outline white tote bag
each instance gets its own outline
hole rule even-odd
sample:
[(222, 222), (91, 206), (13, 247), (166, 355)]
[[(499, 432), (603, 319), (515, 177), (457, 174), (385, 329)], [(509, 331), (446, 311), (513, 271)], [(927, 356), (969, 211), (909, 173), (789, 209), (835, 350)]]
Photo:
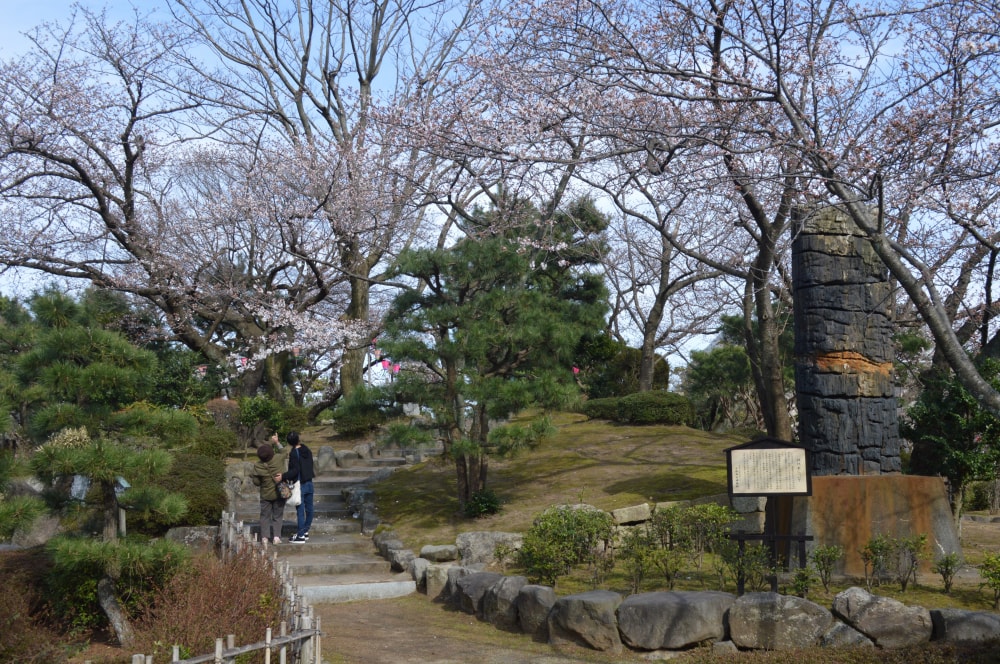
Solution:
[(287, 500), (285, 505), (295, 507), (301, 504), (301, 491), (300, 482), (296, 481), (292, 486), (292, 491), (291, 496)]

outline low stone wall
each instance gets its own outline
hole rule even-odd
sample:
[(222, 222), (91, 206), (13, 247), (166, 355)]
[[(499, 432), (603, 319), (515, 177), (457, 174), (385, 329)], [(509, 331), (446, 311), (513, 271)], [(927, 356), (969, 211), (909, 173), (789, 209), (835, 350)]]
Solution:
[[(460, 534), (454, 544), (425, 546), (418, 555), (407, 549), (391, 531), (383, 531), (372, 537), (381, 555), (391, 562), (394, 570), (410, 572), (420, 591), (500, 629), (518, 631), (554, 644), (572, 644), (601, 651), (618, 652), (626, 649), (650, 654), (654, 659), (697, 646), (709, 646), (720, 651), (755, 650), (781, 650), (820, 646), (902, 648), (933, 641), (964, 643), (996, 640), (1000, 630), (1000, 614), (992, 612), (909, 607), (891, 598), (874, 595), (856, 586), (839, 593), (829, 608), (802, 598), (767, 592), (748, 593), (742, 596), (716, 591), (663, 591), (624, 596), (614, 591), (599, 590), (559, 597), (552, 587), (530, 584), (524, 576), (508, 576), (489, 570), (497, 544), (519, 547), (522, 537), (519, 533), (481, 532)], [(617, 524), (625, 526), (649, 519), (650, 506), (639, 506), (611, 512)], [(763, 501), (739, 505), (749, 524), (756, 523)]]

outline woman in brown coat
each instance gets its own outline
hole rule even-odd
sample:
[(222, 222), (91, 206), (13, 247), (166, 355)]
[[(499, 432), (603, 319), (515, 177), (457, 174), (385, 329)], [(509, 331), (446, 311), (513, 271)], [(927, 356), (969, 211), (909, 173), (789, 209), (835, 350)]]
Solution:
[(260, 489), (260, 532), (262, 541), (270, 540), (275, 544), (281, 543), (282, 516), (285, 502), (278, 493), (276, 484), (281, 478), (281, 471), (275, 458), (272, 446), (268, 444), (262, 444), (257, 449), (257, 454), (259, 461), (255, 463), (251, 472), (251, 479)]

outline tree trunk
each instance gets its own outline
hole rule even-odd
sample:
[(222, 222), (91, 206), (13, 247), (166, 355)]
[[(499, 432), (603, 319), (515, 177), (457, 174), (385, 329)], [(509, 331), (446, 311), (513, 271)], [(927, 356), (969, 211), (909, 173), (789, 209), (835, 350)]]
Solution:
[(125, 648), (130, 647), (134, 640), (133, 630), (129, 620), (116, 597), (114, 580), (108, 576), (104, 576), (98, 583), (97, 592), (99, 603), (106, 616), (118, 642)]
[(101, 482), (100, 489), (102, 497), (103, 527), (102, 537), (104, 542), (115, 542), (118, 538), (118, 504), (115, 489), (115, 481), (105, 481)]
[(964, 508), (966, 485), (963, 481), (963, 483), (955, 487), (951, 495), (951, 507), (958, 537), (961, 539), (962, 533), (962, 513)]
[[(340, 372), (341, 391), (345, 397), (362, 385), (366, 366), (365, 361), (369, 343), (360, 343), (357, 347), (345, 347), (343, 355), (343, 361)], [(368, 320), (370, 299), (370, 284), (368, 280), (360, 278), (351, 278), (351, 298), (350, 303), (345, 313), (345, 317), (350, 320), (363, 321)]]

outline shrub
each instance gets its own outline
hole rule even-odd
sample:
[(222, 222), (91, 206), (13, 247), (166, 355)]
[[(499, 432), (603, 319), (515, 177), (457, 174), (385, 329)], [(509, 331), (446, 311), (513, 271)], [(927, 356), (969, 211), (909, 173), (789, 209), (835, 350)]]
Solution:
[(169, 660), (173, 644), (179, 645), (183, 658), (213, 652), (216, 637), (223, 634), (234, 634), (238, 643), (251, 643), (259, 640), (267, 627), (274, 627), (280, 623), (281, 589), (271, 561), (254, 555), (249, 549), (223, 561), (211, 555), (203, 556), (175, 576), (146, 603), (141, 616), (135, 626), (135, 650), (153, 655), (155, 661)]
[(960, 555), (956, 552), (950, 552), (936, 559), (932, 567), (932, 571), (938, 574), (942, 577), (943, 587), (944, 594), (950, 594), (955, 576), (961, 567), (961, 562)]
[(392, 398), (382, 390), (375, 388), (359, 387), (341, 401), (334, 410), (333, 418), (337, 433), (347, 437), (357, 437), (377, 429), (392, 417), (398, 414), (393, 405)]
[(410, 449), (433, 445), (435, 441), (434, 436), (431, 431), (402, 422), (391, 422), (379, 439), (379, 446), (384, 449)]
[(794, 572), (790, 587), (791, 591), (797, 596), (802, 598), (806, 598), (816, 579), (816, 575), (811, 567), (808, 566), (797, 568)]
[(205, 405), (205, 409), (214, 422), (216, 427), (236, 432), (239, 425), (240, 408), (238, 402), (226, 399), (219, 398), (208, 401)]
[(579, 411), (591, 419), (615, 420), (617, 417), (619, 397), (608, 397), (606, 398), (592, 399), (582, 402)]
[[(638, 526), (628, 530), (622, 539), (618, 553), (618, 558), (623, 565), (626, 578), (630, 584), (632, 593), (635, 594), (639, 592), (642, 583), (650, 572), (656, 568), (657, 552), (660, 548), (656, 539), (645, 526)], [(672, 579), (667, 578), (671, 589), (673, 588)]]
[(52, 562), (52, 567), (45, 580), (45, 597), (54, 614), (62, 624), (70, 625), (73, 630), (90, 630), (103, 628), (108, 623), (97, 601), (97, 584), (102, 577), (113, 572), (116, 578), (116, 594), (124, 609), (132, 616), (138, 615), (138, 608), (146, 604), (153, 594), (186, 565), (189, 559), (188, 551), (183, 545), (163, 540), (147, 543), (130, 540), (112, 542), (64, 537), (52, 539), (46, 546), (46, 552)]
[[(187, 510), (182, 525), (192, 526), (217, 525), (221, 514), (227, 505), (225, 490), (225, 464), (220, 458), (188, 453), (177, 453), (171, 471), (159, 480), (159, 488), (169, 492), (183, 495), (187, 503)], [(144, 514), (136, 514), (130, 518), (130, 531), (157, 536), (163, 535), (169, 528), (179, 524), (163, 518), (155, 512)]]
[(553, 435), (556, 430), (549, 417), (545, 416), (536, 419), (527, 426), (516, 424), (509, 424), (497, 426), (490, 430), (488, 436), (488, 442), (493, 451), (499, 455), (505, 455), (514, 454), (523, 449), (535, 449), (545, 437)]
[(202, 455), (211, 459), (225, 459), (229, 453), (237, 448), (237, 438), (235, 432), (230, 429), (219, 427), (213, 424), (205, 424), (200, 427), (199, 432), (189, 448), (192, 454)]
[(810, 559), (825, 590), (828, 594), (833, 571), (837, 563), (843, 556), (844, 552), (843, 548), (837, 545), (819, 545), (810, 553)]
[(67, 647), (60, 635), (44, 622), (44, 606), (36, 590), (39, 586), (49, 567), (47, 561), (34, 549), (0, 554), (0, 575), (12, 590), (0, 594), (0, 661), (28, 664), (46, 664), (50, 662), (64, 661), (68, 659)]
[(882, 578), (887, 574), (893, 544), (889, 537), (882, 535), (876, 535), (859, 551), (864, 567), (866, 589), (870, 592), (873, 586), (880, 585)]
[(487, 488), (473, 493), (469, 500), (465, 504), (463, 510), (466, 517), (473, 518), (478, 518), (495, 514), (499, 512), (501, 508), (501, 501), (495, 492)]
[(640, 425), (649, 424), (682, 425), (689, 423), (692, 419), (692, 408), (689, 400), (684, 395), (663, 391), (649, 391), (636, 393), (619, 399), (616, 414), (616, 420), (623, 423)]
[(309, 408), (290, 405), (292, 406), (285, 406), (282, 410), (281, 417), (283, 424), (283, 428), (279, 433), (283, 435), (290, 431), (301, 431), (310, 425)]
[(111, 427), (122, 430), (129, 434), (147, 436), (160, 440), (168, 446), (173, 447), (190, 442), (198, 433), (198, 424), (196, 418), (186, 411), (159, 407), (140, 401), (112, 415), (109, 422)]
[(518, 553), (518, 563), (532, 583), (539, 583), (554, 586), (559, 577), (568, 574), (575, 565), (585, 563), (595, 566), (599, 561), (598, 547), (606, 548), (613, 532), (613, 519), (606, 512), (587, 506), (575, 506), (561, 505), (544, 510), (524, 535), (522, 547)]
[(927, 541), (927, 534), (918, 534), (907, 537), (891, 538), (891, 556), (892, 570), (896, 579), (900, 584), (902, 593), (907, 590), (908, 584), (911, 580), (916, 584), (919, 562), (924, 558)]
[(980, 575), (984, 580), (980, 587), (987, 587), (993, 592), (992, 603), (992, 608), (996, 610), (1000, 608), (1000, 554), (993, 554), (986, 552), (979, 568)]
[(717, 550), (725, 540), (730, 524), (737, 519), (737, 514), (729, 508), (712, 503), (708, 504), (668, 508), (663, 510), (654, 510), (650, 523), (652, 531), (660, 542), (662, 547), (683, 553), (698, 569), (702, 568), (704, 556), (708, 552)]

